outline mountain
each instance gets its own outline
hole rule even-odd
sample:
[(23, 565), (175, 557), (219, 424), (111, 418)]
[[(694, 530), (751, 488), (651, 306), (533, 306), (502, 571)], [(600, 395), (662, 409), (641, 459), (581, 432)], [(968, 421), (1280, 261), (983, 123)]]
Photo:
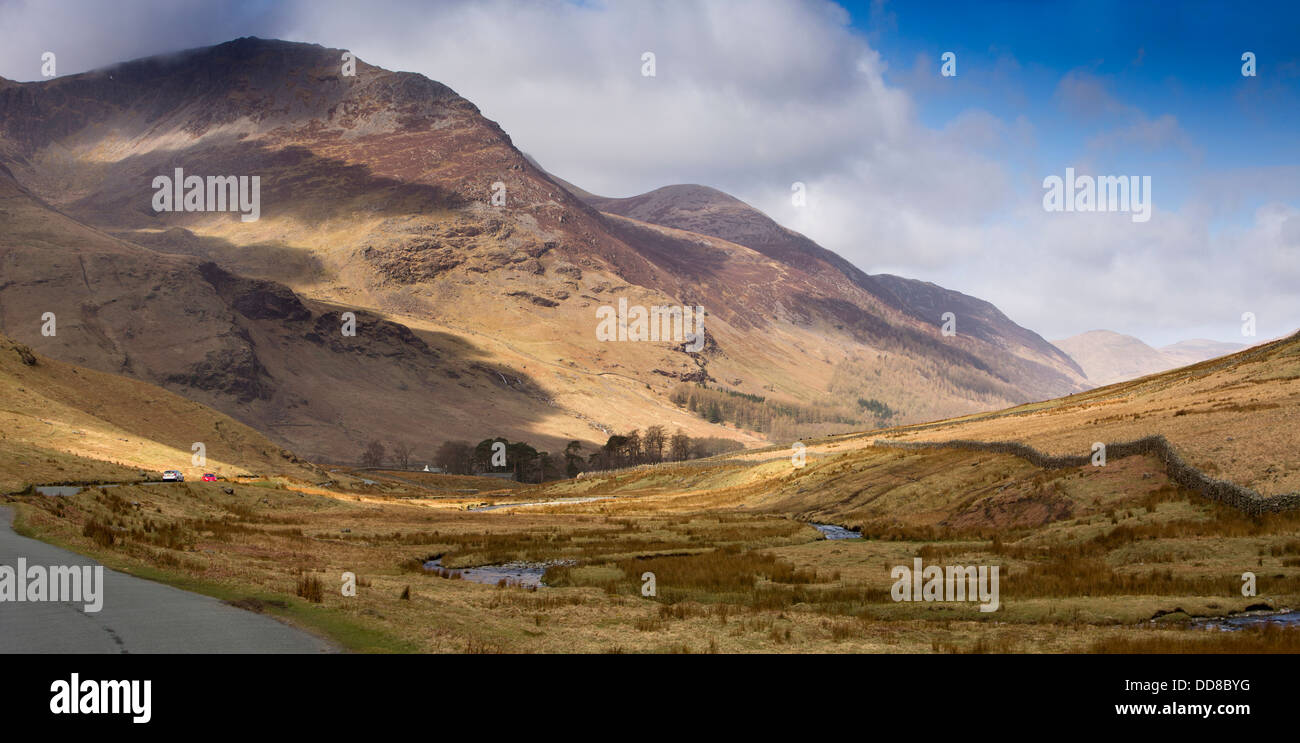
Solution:
[[(670, 187), (654, 198), (588, 201), (525, 158), (502, 129), (448, 87), (416, 74), (387, 71), (358, 61), (355, 77), (341, 74), (342, 49), (246, 38), (42, 82), (0, 85), (0, 330), (51, 357), (152, 382), (225, 412), (306, 456), (352, 461), (368, 439), (404, 440), (429, 453), (440, 440), (503, 435), (556, 451), (572, 438), (599, 444), (612, 432), (656, 424), (756, 443), (753, 431), (708, 422), (670, 401), (675, 386), (697, 383), (764, 401), (781, 415), (761, 433), (777, 437), (879, 424), (870, 411), (889, 410), (888, 422), (924, 420), (1065, 394), (1083, 388), (1083, 373), (1070, 359), (981, 300), (899, 277), (871, 276), (733, 198), (704, 187)], [(596, 338), (597, 311), (623, 301), (642, 306), (704, 306), (707, 343), (697, 354), (676, 343), (603, 343)], [(183, 176), (259, 178), (258, 219), (249, 222), (233, 211), (158, 211), (156, 178)], [(958, 314), (958, 336), (945, 338), (938, 329), (945, 310)], [(42, 335), (40, 318), (47, 310), (58, 317), (58, 334)], [(356, 336), (341, 334), (345, 311), (357, 315)]]
[(1245, 345), (1203, 340), (1186, 341), (1155, 349), (1135, 337), (1106, 330), (1093, 330), (1052, 343), (1076, 361), (1093, 385), (1101, 386), (1136, 378), (1222, 356), (1243, 349)]
[(1068, 389), (1083, 372), (1072, 359), (1041, 337), (1011, 321), (991, 303), (929, 283), (886, 274), (868, 275), (838, 255), (822, 247), (806, 237), (784, 227), (750, 205), (716, 189), (699, 185), (673, 185), (628, 198), (599, 197), (552, 175), (554, 179), (581, 200), (604, 214), (719, 238), (751, 249), (791, 269), (813, 274), (829, 282), (847, 282), (891, 310), (903, 313), (910, 320), (936, 329), (942, 327), (944, 312), (956, 314), (962, 335), (981, 341), (974, 351), (1005, 372), (1018, 365), (1019, 382), (1031, 391), (1031, 397), (1050, 395), (1052, 390)]
[[(0, 232), (0, 325), (4, 332), (54, 358), (106, 372), (134, 376), (223, 411), (303, 455), (326, 460), (353, 461), (367, 439), (422, 441), (430, 419), (447, 426), (474, 426), (475, 411), (448, 408), (442, 401), (460, 394), (472, 394), (487, 402), (501, 389), (501, 401), (486, 403), (509, 414), (520, 407), (518, 401), (540, 395), (522, 374), (483, 361), (462, 343), (427, 332), (418, 333), (363, 310), (356, 310), (356, 336), (342, 336), (342, 310), (326, 303), (304, 300), (280, 283), (237, 276), (201, 258), (157, 252), (94, 230), (56, 211), (0, 172), (0, 214), (7, 228)], [(43, 334), (45, 313), (53, 314), (52, 336)], [(519, 437), (523, 428), (502, 428)]]
[(961, 332), (1066, 376), (1082, 373), (1070, 358), (1038, 335), (1012, 322), (990, 303), (930, 283), (884, 274), (871, 276), (806, 237), (784, 227), (750, 205), (711, 187), (696, 185), (677, 185), (660, 188), (642, 195), (617, 199), (596, 196), (559, 181), (585, 202), (603, 212), (724, 239), (752, 249), (787, 266), (815, 273), (833, 280), (846, 280), (919, 322), (941, 328), (943, 312), (953, 312), (960, 320)]
[(1231, 354), (1246, 348), (1246, 344), (1229, 343), (1204, 339), (1194, 339), (1179, 342), (1159, 348), (1160, 353), (1175, 362), (1175, 366), (1184, 366)]
[(1143, 376), (1172, 368), (1176, 365), (1158, 351), (1135, 337), (1106, 330), (1093, 330), (1052, 343), (1076, 361), (1092, 384), (1100, 386)]

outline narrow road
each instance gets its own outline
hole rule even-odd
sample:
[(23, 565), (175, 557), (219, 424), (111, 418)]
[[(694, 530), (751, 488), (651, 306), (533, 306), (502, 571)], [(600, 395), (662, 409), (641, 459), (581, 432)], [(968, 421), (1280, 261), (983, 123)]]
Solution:
[[(0, 653), (314, 653), (334, 650), (328, 642), (270, 618), (229, 606), (214, 598), (192, 593), (104, 568), (101, 612), (85, 613), (82, 603), (26, 602), (0, 601)], [(66, 566), (99, 565), (92, 559), (15, 533), (12, 528), (12, 509), (0, 506), (0, 564), (16, 571), (19, 557), (25, 558), (28, 566)]]

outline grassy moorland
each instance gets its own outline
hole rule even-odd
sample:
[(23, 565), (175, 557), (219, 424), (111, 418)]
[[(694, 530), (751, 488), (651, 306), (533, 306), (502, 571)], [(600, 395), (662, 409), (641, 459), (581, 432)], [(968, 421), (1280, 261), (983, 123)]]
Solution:
[[(1188, 615), (1221, 615), (1262, 603), (1278, 608), (1300, 600), (1300, 518), (1279, 516), (1256, 520), (1226, 513), (1159, 486), (1142, 498), (1116, 499), (1045, 527), (943, 529), (899, 524), (862, 540), (823, 541), (813, 528), (782, 515), (733, 509), (679, 511), (673, 495), (642, 495), (621, 500), (471, 513), (442, 498), (318, 495), (280, 487), (188, 483), (87, 490), (69, 498), (15, 497), (24, 532), (96, 557), (106, 564), (281, 616), (359, 651), (476, 652), (681, 652), (723, 651), (871, 652), (1121, 650), (1141, 641), (1156, 649), (1200, 642), (1206, 650), (1254, 648), (1254, 633), (1211, 633), (1179, 628)], [(996, 564), (1002, 567), (1000, 611), (982, 615), (973, 604), (893, 603), (888, 569), (917, 557), (940, 564)], [(419, 567), (436, 555), (448, 569), (513, 561), (578, 561), (549, 569), (546, 588), (499, 587), (440, 577)], [(1260, 597), (1241, 597), (1239, 575), (1247, 568), (1259, 574)], [(655, 572), (658, 596), (640, 596), (642, 573)], [(357, 574), (357, 596), (341, 594), (343, 572)], [(1270, 641), (1269, 649), (1297, 649), (1293, 633)]]
[(1087, 454), (1095, 441), (1110, 443), (1133, 440), (1156, 433), (1164, 435), (1189, 463), (1214, 476), (1224, 478), (1267, 495), (1300, 491), (1300, 431), (1292, 424), (1300, 399), (1300, 334), (1232, 355), (1067, 397), (964, 418), (893, 429), (883, 434), (839, 437), (839, 445), (857, 446), (879, 438), (897, 441), (940, 441), (956, 439), (1019, 441), (1051, 454)]
[[(213, 595), (323, 633), (351, 650), (381, 652), (1300, 652), (1300, 630), (1224, 632), (1192, 628), (1191, 619), (1251, 610), (1300, 607), (1300, 512), (1248, 516), (1172, 484), (1156, 458), (1140, 454), (1093, 466), (1043, 470), (1014, 455), (965, 450), (877, 448), (863, 435), (809, 441), (805, 466), (795, 466), (789, 449), (776, 447), (703, 461), (638, 468), (540, 486), (420, 473), (381, 472), (365, 487), (341, 472), (332, 486), (283, 473), (252, 483), (129, 484), (60, 498), (10, 494), (23, 532), (96, 557), (111, 566)], [(1090, 402), (1056, 401), (1033, 410), (885, 432), (892, 437), (1014, 438), (1051, 448), (1048, 418), (1058, 413), (1064, 426), (1085, 426), (1081, 441), (1163, 433), (1200, 467), (1216, 449), (1176, 412), (1211, 407), (1197, 418), (1259, 448), (1248, 461), (1224, 459), (1218, 469), (1249, 482), (1291, 482), (1293, 446), (1272, 419), (1251, 412), (1293, 409), (1293, 340), (1224, 363), (1190, 368), (1096, 393)], [(971, 602), (894, 602), (891, 569), (920, 557), (928, 565), (998, 565), (1000, 572), (1000, 609), (984, 614)], [(458, 569), (515, 561), (550, 563), (542, 589), (478, 584), (459, 577)], [(1148, 424), (1132, 429), (1123, 415), (1109, 428), (1079, 420), (1079, 405), (1139, 407), (1147, 393), (1166, 402), (1145, 407)], [(1258, 411), (1218, 406), (1245, 378), (1265, 380), (1248, 386)], [(75, 462), (89, 459), (59, 449), (57, 441), (0, 439), (5, 455), (38, 444)], [(810, 521), (860, 528), (866, 539), (825, 541)], [(549, 501), (555, 504), (474, 511), (478, 504)], [(1258, 593), (1242, 596), (1242, 574), (1254, 573)], [(356, 596), (343, 595), (343, 574), (356, 574)], [(655, 574), (656, 596), (641, 595), (646, 572)], [(437, 556), (444, 570), (428, 572), (421, 565)]]

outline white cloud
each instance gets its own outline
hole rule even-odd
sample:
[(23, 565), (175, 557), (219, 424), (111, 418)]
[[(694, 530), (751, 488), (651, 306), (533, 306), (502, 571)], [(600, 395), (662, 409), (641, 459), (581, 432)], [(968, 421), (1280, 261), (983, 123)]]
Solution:
[(38, 0), (0, 0), (0, 75), (19, 81), (41, 80), (41, 55), (47, 51), (55, 52), (58, 75), (63, 76), (149, 55), (213, 44), (253, 33), (249, 28), (272, 28), (282, 24), (287, 16), (273, 4), (255, 3), (248, 7), (197, 0), (134, 0), (129, 3), (76, 0), (61, 2)]
[[(673, 182), (705, 182), (725, 188), (748, 182), (783, 184), (835, 168), (844, 156), (875, 142), (897, 140), (914, 123), (908, 96), (883, 84), (880, 57), (847, 27), (848, 17), (838, 6), (822, 2), (622, 2), (594, 5), (495, 2), (439, 5), (433, 11), (411, 12), (389, 3), (343, 3), (302, 13), (292, 33), (298, 38), (349, 48), (368, 61), (387, 67), (417, 70), (447, 84), (475, 102), (486, 115), (502, 123), (519, 145), (546, 166), (600, 194), (629, 195)], [(647, 50), (656, 54), (657, 76), (641, 76), (641, 54)]]

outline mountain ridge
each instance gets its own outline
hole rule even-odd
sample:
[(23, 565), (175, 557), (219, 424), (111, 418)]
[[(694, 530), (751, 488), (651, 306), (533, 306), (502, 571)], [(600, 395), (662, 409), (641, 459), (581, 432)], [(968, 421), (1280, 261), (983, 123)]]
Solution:
[[(854, 400), (879, 400), (909, 421), (1067, 394), (1084, 384), (1074, 363), (979, 299), (961, 300), (958, 337), (946, 338), (915, 297), (957, 302), (958, 294), (897, 277), (869, 277), (839, 257), (729, 196), (735, 222), (717, 236), (603, 212), (574, 195), (515, 148), (506, 132), (448, 87), (414, 73), (389, 72), (357, 60), (356, 78), (340, 74), (341, 50), (289, 42), (245, 39), (0, 90), (0, 160), (28, 202), (5, 251), (26, 270), (0, 293), (0, 321), (9, 334), (49, 355), (159, 383), (249, 422), (260, 421), (279, 444), (338, 461), (373, 437), (479, 438), (502, 432), (556, 446), (572, 438), (597, 443), (610, 432), (656, 424), (753, 441), (752, 432), (708, 422), (668, 401), (674, 386), (689, 380), (774, 401), (802, 412), (763, 435), (783, 437), (809, 434), (845, 417), (870, 421)], [(695, 355), (661, 344), (601, 344), (594, 338), (594, 309), (619, 299), (646, 305), (704, 305), (708, 312), (706, 351)], [(177, 167), (196, 175), (255, 174), (261, 176), (261, 220), (243, 224), (231, 213), (154, 213), (149, 207), (151, 178)], [(376, 335), (380, 348), (357, 356), (310, 341), (347, 309), (367, 318)], [(339, 381), (342, 367), (352, 368), (393, 412), (379, 420), (337, 406)], [(43, 337), (10, 297), (32, 306), (59, 307), (74, 318), (75, 343)], [(223, 297), (211, 280), (219, 271), (253, 297)], [(303, 304), (282, 317), (248, 317), (239, 302), (265, 309)], [(385, 385), (382, 360), (392, 354), (412, 366)], [(181, 333), (162, 319), (188, 316), (203, 319)], [(49, 246), (38, 254), (18, 236), (40, 237)], [(135, 325), (150, 317), (157, 342)], [(321, 367), (314, 372), (293, 360), (309, 356)], [(145, 310), (139, 317), (121, 312), (130, 302)]]
[[(839, 255), (818, 245), (807, 237), (785, 227), (745, 202), (716, 188), (697, 184), (683, 184), (664, 186), (636, 196), (616, 198), (598, 196), (552, 174), (553, 179), (580, 199), (601, 211), (653, 224), (705, 234), (748, 247), (788, 265), (794, 265), (808, 259), (823, 262), (858, 285), (920, 321), (940, 328), (943, 312), (957, 310), (967, 322), (974, 320), (974, 335), (990, 342), (1005, 341), (1009, 334), (1048, 358), (1063, 363), (1072, 371), (1083, 373), (1074, 360), (1032, 331), (1016, 325), (989, 302), (930, 283), (887, 274), (869, 275)], [(726, 211), (719, 221), (709, 209), (719, 205)]]

